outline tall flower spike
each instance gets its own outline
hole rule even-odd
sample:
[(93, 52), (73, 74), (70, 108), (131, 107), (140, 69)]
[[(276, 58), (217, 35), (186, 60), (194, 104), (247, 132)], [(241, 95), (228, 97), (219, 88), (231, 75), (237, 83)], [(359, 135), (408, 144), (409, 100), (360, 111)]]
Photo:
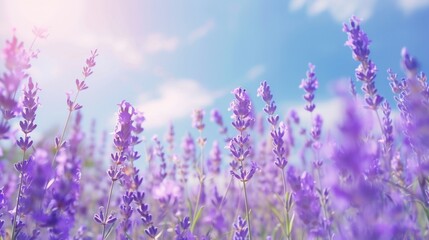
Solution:
[(367, 34), (361, 30), (360, 25), (360, 21), (355, 17), (350, 18), (350, 26), (344, 23), (343, 31), (347, 33), (348, 39), (345, 43), (345, 45), (350, 47), (354, 59), (360, 62), (359, 66), (355, 69), (355, 75), (358, 80), (362, 81), (363, 84), (361, 89), (365, 94), (364, 100), (367, 104), (368, 108), (372, 109), (377, 110), (379, 106), (384, 99), (379, 95), (375, 86), (374, 80), (376, 76), (377, 68), (375, 64), (369, 59), (369, 52), (370, 54), (369, 46), (371, 41), (368, 38)]
[[(110, 167), (107, 172), (111, 180), (111, 183), (107, 202), (105, 211), (103, 214), (103, 209), (100, 208), (100, 214), (94, 216), (94, 220), (102, 225), (103, 229), (102, 234), (102, 239), (107, 238), (108, 232), (106, 234), (106, 228), (116, 221), (116, 217), (111, 213), (109, 215), (109, 210), (114, 187), (115, 182), (122, 179), (124, 175), (123, 168), (124, 170), (124, 163), (128, 158), (132, 141), (132, 133), (134, 129), (134, 120), (136, 113), (136, 111), (132, 105), (126, 101), (122, 101), (119, 105), (118, 103), (119, 109), (117, 118), (117, 122), (114, 133), (114, 139), (115, 153), (111, 154), (112, 165)], [(108, 218), (103, 220), (102, 216), (109, 216)]]
[(5, 57), (5, 66), (6, 70), (0, 77), (0, 109), (1, 113), (0, 124), (0, 139), (5, 139), (9, 138), (10, 124), (7, 122), (11, 119), (16, 117), (17, 111), (19, 111), (18, 107), (18, 103), (15, 98), (16, 93), (22, 81), (28, 77), (27, 70), (31, 67), (30, 62), (30, 57), (24, 46), (23, 42), (19, 41), (15, 35), (11, 39), (6, 41), (6, 47), (2, 50)]
[(278, 123), (279, 117), (275, 112), (277, 108), (276, 104), (275, 106), (275, 101), (272, 100), (273, 96), (271, 92), (270, 88), (266, 81), (265, 81), (260, 84), (260, 86), (257, 91), (257, 96), (262, 98), (263, 100), (266, 104), (264, 108), (265, 113), (269, 115), (267, 119), (270, 124), (271, 124), (273, 128), (276, 127), (277, 123)]
[(229, 110), (233, 112), (232, 117), (233, 120), (232, 125), (239, 131), (238, 135), (231, 139), (228, 147), (234, 159), (231, 163), (237, 162), (239, 166), (237, 174), (236, 164), (230, 164), (232, 168), (230, 172), (232, 176), (233, 176), (242, 182), (244, 191), (244, 195), (246, 214), (248, 225), (249, 238), (252, 239), (249, 208), (247, 195), (246, 184), (253, 176), (257, 168), (255, 163), (251, 163), (251, 168), (249, 171), (245, 170), (244, 160), (249, 157), (251, 152), (250, 135), (246, 132), (247, 128), (254, 122), (252, 111), (252, 104), (249, 97), (244, 89), (240, 88), (236, 88), (233, 92), (235, 99), (231, 102)]
[(315, 74), (315, 67), (313, 64), (309, 63), (309, 65), (308, 63), (309, 69), (306, 74), (307, 74), (307, 78), (302, 80), (302, 81), (299, 87), (303, 89), (306, 93), (303, 98), (307, 101), (307, 105), (305, 106), (305, 110), (312, 113), (316, 106), (313, 102), (314, 98), (314, 92), (317, 90), (318, 86), (318, 82), (317, 78)]

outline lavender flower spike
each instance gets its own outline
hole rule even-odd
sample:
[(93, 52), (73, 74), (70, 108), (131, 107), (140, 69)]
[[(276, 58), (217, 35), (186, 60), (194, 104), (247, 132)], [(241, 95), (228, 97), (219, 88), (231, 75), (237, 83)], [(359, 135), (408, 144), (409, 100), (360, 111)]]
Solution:
[(365, 101), (370, 109), (377, 110), (379, 106), (384, 100), (377, 92), (375, 85), (374, 80), (376, 76), (377, 68), (375, 64), (369, 59), (369, 52), (370, 54), (369, 46), (371, 41), (368, 38), (367, 34), (361, 30), (359, 23), (361, 22), (355, 17), (350, 18), (350, 26), (344, 23), (343, 31), (347, 33), (348, 39), (345, 43), (346, 46), (349, 46), (352, 51), (353, 57), (355, 60), (360, 62), (360, 65), (356, 68), (355, 73), (357, 79), (363, 82), (362, 90), (365, 94)]
[(234, 223), (235, 232), (233, 240), (246, 240), (248, 235), (249, 230), (248, 229), (246, 220), (239, 216), (238, 219), (237, 223)]
[(195, 109), (192, 116), (193, 120), (193, 124), (192, 122), (193, 127), (194, 127), (200, 131), (204, 130), (205, 124), (203, 123), (204, 111), (200, 109)]
[(314, 97), (314, 93), (318, 87), (318, 81), (314, 71), (315, 67), (313, 64), (309, 63), (309, 69), (306, 74), (307, 74), (307, 78), (302, 80), (302, 81), (299, 87), (305, 90), (306, 94), (305, 93), (304, 98), (307, 102), (307, 105), (305, 106), (305, 110), (312, 113), (315, 108), (315, 104), (313, 103)]
[(220, 134), (226, 134), (227, 132), (227, 127), (225, 126), (224, 125), (222, 117), (219, 111), (215, 109), (214, 108), (211, 112), (211, 121), (215, 122), (220, 128), (219, 131)]
[(17, 143), (17, 144), (24, 152), (33, 145), (28, 134), (32, 132), (37, 126), (34, 122), (36, 115), (36, 111), (39, 103), (38, 102), (37, 92), (39, 91), (38, 85), (33, 83), (32, 79), (30, 76), (28, 84), (24, 90), (24, 98), (22, 102), (23, 106), (22, 113), (23, 121), (20, 121), (20, 126), (22, 131), (25, 135), (24, 139), (21, 136)]
[[(233, 176), (242, 182), (244, 191), (244, 196), (246, 213), (246, 217), (248, 224), (249, 239), (252, 239), (250, 224), (249, 208), (247, 194), (246, 186), (246, 182), (250, 180), (253, 176), (257, 169), (256, 164), (252, 163), (250, 171), (245, 170), (244, 160), (249, 157), (251, 148), (249, 141), (250, 141), (249, 135), (244, 131), (250, 126), (253, 121), (252, 106), (250, 99), (245, 90), (241, 88), (237, 88), (232, 92), (236, 98), (231, 102), (229, 110), (233, 112), (232, 117), (233, 121), (232, 124), (237, 130), (239, 134), (231, 139), (228, 147), (231, 153), (234, 158), (233, 162), (235, 161), (239, 163), (239, 174), (234, 169), (230, 171)], [(233, 166), (232, 164), (229, 165)]]
[(257, 96), (262, 97), (262, 98), (266, 104), (264, 108), (264, 110), (269, 116), (267, 120), (271, 124), (273, 128), (276, 127), (277, 123), (278, 123), (279, 117), (275, 112), (277, 108), (276, 104), (275, 106), (275, 101), (272, 100), (273, 96), (271, 93), (270, 87), (268, 85), (266, 81), (265, 81), (260, 84), (260, 86), (257, 91)]

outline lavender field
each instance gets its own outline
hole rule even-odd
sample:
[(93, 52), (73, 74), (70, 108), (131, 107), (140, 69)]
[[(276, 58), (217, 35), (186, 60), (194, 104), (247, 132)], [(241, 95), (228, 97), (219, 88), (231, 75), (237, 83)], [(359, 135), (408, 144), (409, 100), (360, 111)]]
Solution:
[[(82, 68), (72, 69), (79, 74), (75, 80), (69, 79), (74, 88), (55, 101), (61, 102), (61, 109), (44, 109), (45, 117), (39, 111), (45, 105), (40, 96), (46, 87), (32, 74), (33, 64), (40, 71), (49, 71), (49, 65), (44, 70), (36, 63), (45, 59), (42, 44), (50, 44), (50, 31), (34, 26), (32, 41), (23, 41), (20, 35), (25, 29), (14, 30), (2, 45), (2, 72), (0, 79), (0, 239), (175, 239), (179, 240), (210, 239), (429, 239), (429, 89), (427, 78), (418, 60), (420, 54), (427, 58), (427, 52), (411, 52), (404, 48), (394, 49), (401, 71), (376, 67), (383, 63), (374, 62), (371, 36), (364, 30), (370, 25), (354, 16), (336, 30), (342, 34), (344, 44), (335, 47), (352, 52), (346, 60), (354, 60), (354, 68), (344, 69), (351, 77), (339, 80), (332, 87), (337, 105), (321, 108), (319, 102), (319, 67), (309, 62), (306, 72), (300, 72), (301, 79), (287, 81), (287, 87), (299, 93), (303, 108), (290, 107), (286, 112), (276, 104), (286, 97), (283, 90), (272, 86), (269, 79), (234, 86), (225, 97), (229, 104), (193, 109), (192, 116), (186, 116), (187, 129), (173, 121), (155, 135), (148, 128), (156, 129), (148, 109), (133, 103), (134, 98), (118, 90), (114, 97), (124, 99), (115, 104), (116, 112), (112, 117), (113, 127), (107, 130), (96, 121), (83, 120), (95, 118), (90, 111), (82, 114), (92, 95), (104, 90), (93, 87), (103, 74), (98, 65), (105, 57), (101, 48), (87, 49), (87, 58), (78, 63)], [(66, 117), (49, 131), (38, 127), (59, 111)], [(189, 102), (179, 102), (169, 105), (165, 111), (170, 112)], [(335, 122), (327, 115), (335, 113), (338, 117)], [(106, 99), (105, 106), (97, 106), (102, 110), (111, 103)]]

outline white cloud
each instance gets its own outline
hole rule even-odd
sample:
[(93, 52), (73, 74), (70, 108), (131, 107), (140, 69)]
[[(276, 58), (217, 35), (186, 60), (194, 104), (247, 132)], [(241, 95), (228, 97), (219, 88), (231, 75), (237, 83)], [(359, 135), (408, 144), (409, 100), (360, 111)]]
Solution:
[[(289, 7), (292, 11), (299, 10), (306, 7), (309, 15), (312, 16), (320, 14), (324, 12), (330, 13), (335, 20), (342, 22), (346, 20), (353, 15), (357, 16), (362, 19), (367, 19), (371, 17), (375, 9), (376, 4), (379, 2), (382, 4), (386, 4), (386, 1), (374, 0), (291, 0)], [(408, 14), (414, 11), (425, 7), (429, 7), (429, 0), (396, 0), (396, 6), (405, 13)]]
[(359, 16), (359, 18), (368, 19), (372, 14), (374, 10), (376, 4), (376, 0), (292, 0), (289, 6), (291, 10), (298, 10), (304, 7), (307, 7), (307, 11), (309, 15), (316, 15), (325, 12), (329, 12), (335, 20), (340, 21), (345, 21), (353, 15)]
[(256, 65), (249, 69), (246, 75), (246, 79), (247, 78), (251, 80), (257, 79), (259, 77), (264, 74), (266, 69), (264, 65), (260, 64), (258, 65)]
[(190, 33), (188, 39), (190, 43), (194, 42), (204, 37), (205, 36), (214, 28), (215, 24), (213, 20), (209, 20), (204, 24), (196, 29)]
[(141, 95), (137, 107), (140, 110), (144, 112), (147, 120), (145, 125), (149, 128), (157, 128), (168, 125), (172, 121), (186, 117), (190, 118), (192, 111), (198, 108), (203, 108), (212, 104), (217, 97), (221, 96), (221, 91), (217, 92), (203, 87), (198, 81), (191, 79), (171, 79), (159, 85), (154, 94), (145, 94)]
[(429, 5), (429, 0), (398, 0), (398, 6), (407, 14), (424, 7), (428, 7)]
[(167, 37), (160, 33), (155, 33), (148, 36), (144, 44), (144, 50), (149, 53), (153, 53), (165, 51), (166, 52), (171, 52), (175, 50), (176, 50), (179, 45), (179, 38), (177, 37)]

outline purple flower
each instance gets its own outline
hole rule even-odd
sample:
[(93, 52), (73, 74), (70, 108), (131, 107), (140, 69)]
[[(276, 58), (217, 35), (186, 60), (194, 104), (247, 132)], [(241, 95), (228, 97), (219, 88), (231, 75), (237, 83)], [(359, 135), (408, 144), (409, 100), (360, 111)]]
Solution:
[(234, 94), (235, 98), (236, 99), (232, 101), (230, 105), (229, 111), (232, 111), (233, 115), (232, 116), (233, 121), (232, 125), (240, 132), (244, 131), (250, 126), (253, 119), (251, 115), (252, 109), (252, 105), (249, 97), (244, 89), (240, 88), (236, 88), (232, 93)]
[(166, 167), (167, 167), (166, 163), (165, 154), (163, 148), (160, 141), (156, 135), (153, 138), (153, 140), (156, 144), (155, 149), (155, 153), (161, 161), (160, 167), (160, 171), (158, 176), (161, 183), (164, 180), (167, 175)]
[(175, 229), (176, 237), (175, 239), (178, 240), (194, 240), (195, 238), (190, 231), (189, 228), (191, 224), (190, 218), (188, 217), (184, 217), (180, 222), (180, 223), (176, 225)]
[(246, 183), (244, 182), (248, 182), (253, 176), (258, 168), (256, 164), (257, 163), (252, 162), (251, 165), (250, 172), (243, 168), (245, 167), (240, 166), (238, 170), (239, 172), (237, 173), (233, 170), (230, 171), (231, 175), (233, 176), (240, 181)]
[(288, 171), (287, 179), (293, 190), (293, 197), (295, 204), (295, 210), (299, 218), (307, 228), (309, 233), (316, 233), (321, 226), (320, 216), (321, 208), (320, 201), (315, 191), (314, 183), (315, 184), (313, 177), (307, 172), (303, 172), (301, 176), (298, 176), (295, 170), (291, 167)]
[(257, 92), (257, 96), (262, 97), (262, 98), (266, 104), (264, 108), (264, 111), (269, 115), (267, 121), (274, 127), (276, 126), (279, 119), (279, 116), (275, 114), (276, 108), (277, 108), (274, 101), (272, 100), (273, 96), (271, 93), (270, 88), (267, 83), (268, 82), (264, 81), (260, 85)]
[(3, 50), (5, 61), (6, 72), (0, 77), (0, 108), (2, 116), (0, 120), (0, 139), (4, 139), (9, 137), (8, 135), (10, 128), (8, 121), (16, 116), (18, 109), (18, 104), (15, 98), (16, 93), (22, 81), (26, 79), (29, 75), (25, 72), (30, 68), (30, 57), (25, 48), (23, 42), (20, 42), (14, 34), (11, 40), (6, 40), (6, 46)]
[(31, 77), (28, 79), (28, 84), (24, 90), (24, 98), (22, 101), (23, 108), (22, 109), (22, 116), (24, 120), (20, 121), (21, 131), (25, 134), (24, 138), (20, 137), (17, 141), (17, 145), (24, 151), (24, 155), (27, 149), (31, 147), (33, 142), (28, 135), (30, 133), (38, 126), (34, 123), (36, 115), (36, 111), (38, 106), (38, 100), (37, 93), (39, 89), (37, 84), (38, 83), (34, 84)]
[(237, 222), (235, 223), (234, 224), (235, 231), (234, 236), (234, 240), (247, 240), (248, 236), (248, 229), (246, 220), (239, 216)]
[(220, 134), (227, 134), (227, 127), (225, 126), (224, 125), (222, 117), (219, 111), (215, 109), (214, 108), (211, 112), (211, 121), (215, 122), (219, 127), (220, 128), (219, 131)]
[(363, 81), (362, 90), (365, 94), (365, 101), (370, 109), (378, 110), (377, 109), (384, 99), (378, 94), (376, 89), (374, 80), (376, 76), (377, 68), (375, 64), (369, 59), (369, 47), (370, 41), (367, 36), (366, 33), (361, 30), (360, 25), (360, 21), (355, 17), (350, 18), (350, 26), (344, 23), (343, 31), (347, 33), (348, 39), (345, 44), (345, 45), (350, 47), (353, 53), (353, 57), (355, 60), (360, 62), (359, 66), (355, 69), (355, 75), (358, 80)]
[(158, 229), (152, 225), (153, 226), (150, 226), (147, 230), (146, 228), (145, 232), (150, 238), (155, 239), (156, 239), (157, 235)]
[(309, 63), (309, 69), (307, 72), (307, 78), (302, 80), (302, 81), (299, 87), (303, 89), (306, 93), (303, 98), (307, 101), (307, 105), (305, 106), (305, 110), (312, 113), (315, 108), (315, 104), (313, 103), (314, 97), (314, 92), (317, 90), (318, 86), (318, 81), (314, 71), (315, 67), (313, 64)]
[(197, 109), (193, 111), (192, 120), (193, 118), (193, 124), (192, 122), (193, 127), (201, 131), (204, 129), (205, 125), (203, 122), (204, 112), (202, 109)]
[(419, 66), (419, 64), (417, 60), (409, 54), (407, 48), (403, 47), (401, 53), (402, 59), (401, 64), (405, 71), (407, 72), (409, 77), (416, 74), (418, 70)]
[(391, 109), (390, 104), (386, 101), (382, 103), (383, 117), (383, 124), (384, 140), (386, 148), (385, 151), (390, 152), (394, 140), (393, 135), (393, 129), (392, 120), (390, 115), (391, 113)]
[(370, 53), (369, 46), (371, 42), (365, 32), (361, 30), (360, 25), (360, 21), (357, 17), (353, 16), (350, 20), (350, 26), (344, 23), (343, 26), (343, 32), (346, 32), (348, 36), (348, 40), (345, 43), (346, 46), (349, 46), (352, 51), (353, 55), (353, 58), (357, 61), (362, 62), (366, 62)]
[[(83, 67), (83, 69), (82, 73), (84, 77), (85, 78), (89, 77), (93, 72), (92, 73), (92, 68), (96, 65), (95, 58), (98, 56), (97, 49), (93, 50), (95, 51), (91, 51), (91, 55), (90, 57), (86, 59), (86, 66)], [(85, 90), (87, 88), (86, 86)], [(78, 84), (77, 85), (78, 87)], [(78, 88), (79, 90), (79, 87)]]
[(172, 123), (170, 123), (168, 131), (165, 137), (166, 142), (169, 144), (169, 148), (171, 152), (174, 150), (174, 135), (175, 137), (174, 127)]
[(210, 155), (208, 161), (208, 167), (209, 171), (216, 175), (220, 174), (220, 169), (222, 158), (221, 153), (222, 155), (219, 145), (217, 141), (214, 141), (212, 146), (212, 150), (210, 151)]
[(271, 132), (271, 136), (273, 140), (273, 152), (275, 156), (275, 165), (281, 169), (284, 169), (288, 163), (286, 157), (288, 153), (287, 149), (285, 145), (285, 140), (284, 142), (283, 138), (285, 134), (284, 127), (281, 126)]

